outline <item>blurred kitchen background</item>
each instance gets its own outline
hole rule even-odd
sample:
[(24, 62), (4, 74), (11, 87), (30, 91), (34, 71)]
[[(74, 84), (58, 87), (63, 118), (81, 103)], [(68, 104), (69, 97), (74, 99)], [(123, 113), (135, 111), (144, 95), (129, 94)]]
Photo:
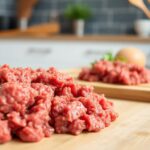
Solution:
[[(135, 47), (141, 50), (145, 53), (146, 57), (150, 57), (150, 11), (147, 9), (150, 8), (150, 0), (130, 0), (130, 4), (128, 0), (0, 0), (0, 65), (6, 63), (12, 66), (22, 66), (42, 67), (46, 68), (50, 66), (55, 66), (60, 69), (79, 67), (88, 65), (95, 60), (100, 59), (105, 53), (110, 52), (114, 54), (119, 50), (125, 47)], [(150, 62), (148, 59), (147, 66), (150, 67)]]

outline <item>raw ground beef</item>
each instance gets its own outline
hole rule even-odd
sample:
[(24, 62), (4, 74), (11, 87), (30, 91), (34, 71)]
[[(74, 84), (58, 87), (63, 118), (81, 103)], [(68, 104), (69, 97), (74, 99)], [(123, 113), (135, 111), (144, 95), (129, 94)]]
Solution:
[(110, 61), (100, 60), (93, 64), (91, 68), (83, 68), (80, 73), (78, 77), (80, 80), (91, 81), (101, 81), (106, 83), (110, 83), (128, 85), (137, 85), (143, 83), (150, 83), (150, 70), (147, 69), (143, 67), (138, 66), (133, 64), (129, 64), (117, 61), (112, 62)]
[(85, 132), (96, 132), (110, 125), (110, 123), (116, 119), (118, 115), (114, 110), (112, 102), (108, 101), (103, 95), (99, 95), (93, 92), (93, 88), (76, 84), (71, 77), (65, 74), (59, 72), (54, 68), (49, 68), (48, 70), (40, 69), (34, 70), (30, 68), (11, 68), (7, 65), (5, 65), (0, 67), (0, 143), (4, 143), (10, 141), (14, 136), (19, 138), (23, 141), (28, 142), (36, 142), (40, 140), (45, 137), (50, 137), (54, 132), (59, 133), (68, 133), (72, 134), (77, 135), (84, 131)]

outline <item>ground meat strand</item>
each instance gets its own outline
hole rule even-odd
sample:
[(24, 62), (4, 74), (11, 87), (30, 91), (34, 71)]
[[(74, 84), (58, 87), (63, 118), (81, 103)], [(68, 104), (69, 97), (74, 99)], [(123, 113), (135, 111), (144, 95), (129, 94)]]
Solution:
[(7, 142), (11, 140), (11, 134), (10, 129), (8, 125), (8, 121), (7, 120), (3, 121), (5, 120), (0, 120), (0, 144)]

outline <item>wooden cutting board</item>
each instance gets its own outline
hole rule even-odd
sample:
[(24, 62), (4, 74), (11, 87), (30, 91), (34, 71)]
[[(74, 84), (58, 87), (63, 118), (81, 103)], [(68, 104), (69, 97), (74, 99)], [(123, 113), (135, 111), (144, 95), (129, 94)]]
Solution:
[(12, 141), (2, 145), (0, 145), (0, 150), (149, 150), (150, 148), (150, 103), (138, 102), (133, 101), (129, 101), (111, 100), (113, 101), (115, 105), (115, 109), (119, 114), (119, 118), (108, 127), (99, 132), (95, 133), (86, 133), (76, 136), (64, 134), (60, 135), (56, 134), (49, 138), (46, 138), (41, 141), (37, 143), (25, 143), (18, 141)]
[(150, 84), (143, 84), (136, 86), (118, 85), (114, 84), (110, 84), (99, 82), (90, 82), (78, 80), (77, 77), (80, 71), (80, 69), (71, 69), (67, 70), (64, 70), (62, 71), (69, 74), (76, 79), (77, 83), (84, 85), (93, 86), (95, 91), (95, 92), (100, 93), (104, 93), (106, 97), (121, 99), (126, 99), (140, 101), (146, 101), (150, 102)]

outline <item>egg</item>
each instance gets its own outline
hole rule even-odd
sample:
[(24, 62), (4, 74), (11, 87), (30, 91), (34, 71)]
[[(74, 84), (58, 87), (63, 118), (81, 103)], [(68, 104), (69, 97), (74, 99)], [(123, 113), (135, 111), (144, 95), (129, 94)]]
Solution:
[(146, 57), (144, 53), (139, 49), (132, 47), (126, 47), (128, 48), (124, 48), (119, 51), (118, 52), (116, 55), (116, 60), (122, 59), (126, 61), (125, 62), (138, 65), (141, 66), (143, 66), (144, 67), (146, 63)]

